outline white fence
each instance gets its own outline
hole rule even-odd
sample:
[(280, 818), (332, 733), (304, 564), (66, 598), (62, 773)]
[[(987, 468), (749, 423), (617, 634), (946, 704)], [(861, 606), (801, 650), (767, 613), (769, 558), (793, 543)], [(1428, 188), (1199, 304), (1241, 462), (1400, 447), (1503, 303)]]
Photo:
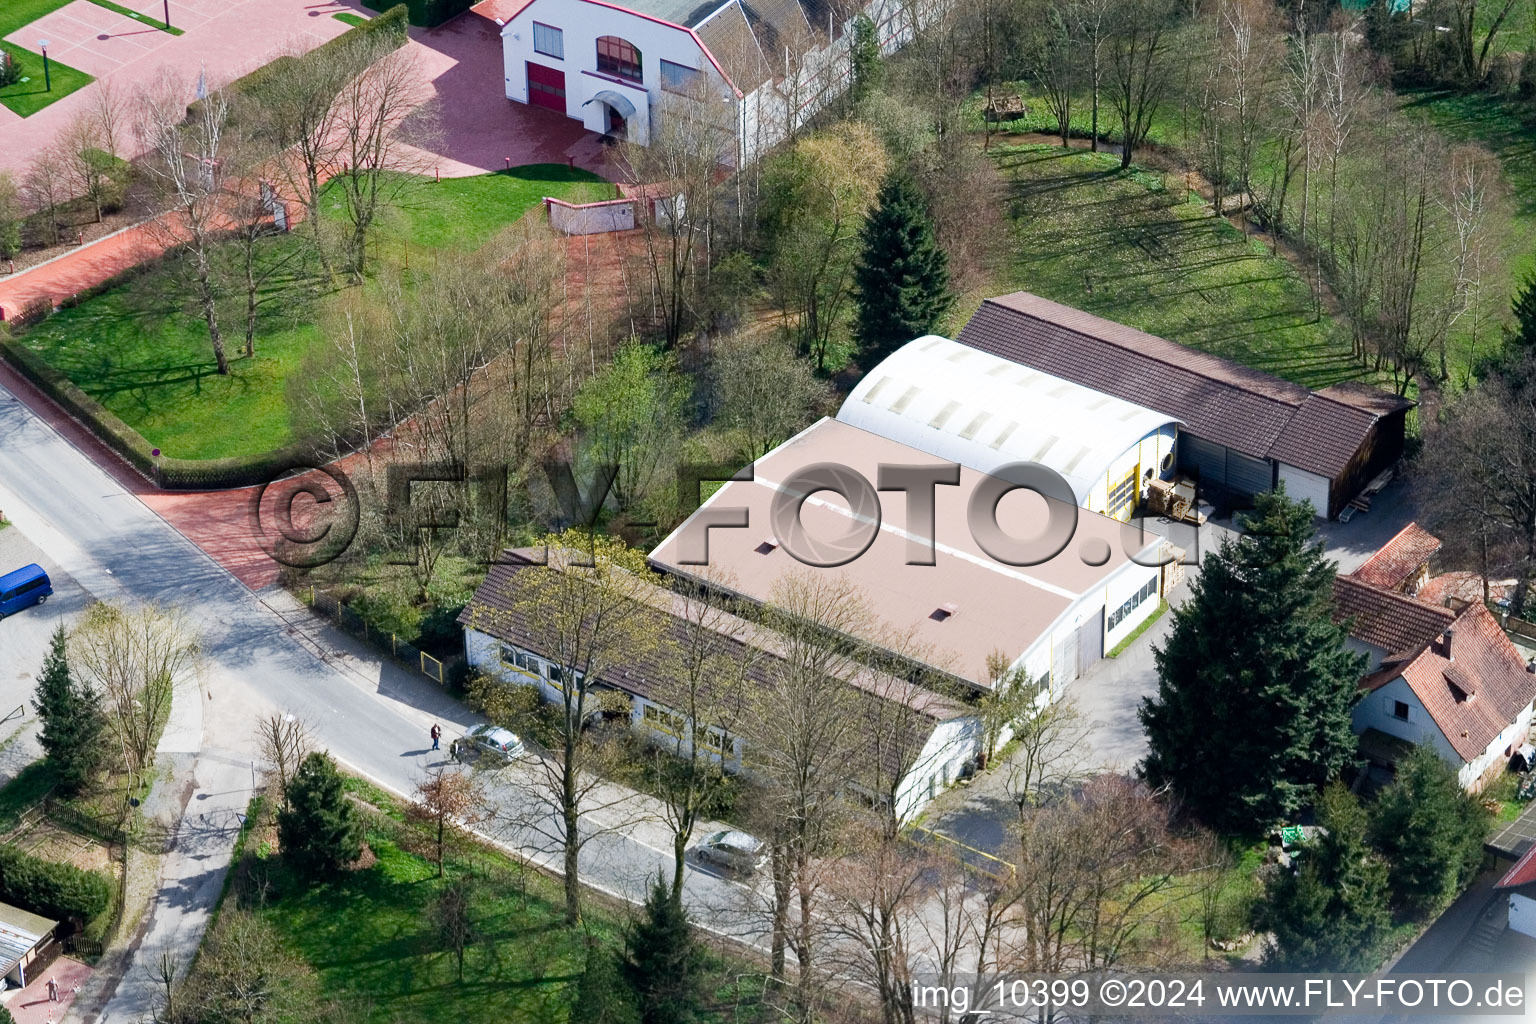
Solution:
[(546, 197), (543, 201), (547, 209), (550, 226), (567, 235), (580, 235), (629, 230), (636, 227), (636, 199), (619, 199), (583, 204), (572, 204), (558, 199)]

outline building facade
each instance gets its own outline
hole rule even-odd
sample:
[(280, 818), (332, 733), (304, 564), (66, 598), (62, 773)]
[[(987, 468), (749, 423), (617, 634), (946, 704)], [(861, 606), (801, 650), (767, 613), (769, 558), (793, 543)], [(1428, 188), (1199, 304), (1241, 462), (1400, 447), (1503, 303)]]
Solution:
[(504, 92), (508, 99), (557, 111), (599, 133), (649, 145), (667, 113), (682, 103), (708, 103), (719, 108), (722, 161), (747, 164), (792, 133), (848, 88), (850, 28), (860, 12), (874, 22), (884, 52), (892, 52), (941, 14), (950, 0), (874, 0), (862, 6), (834, 4), (826, 0), (636, 0), (622, 5), (601, 0), (485, 0), (473, 9), (498, 24), (503, 44)]

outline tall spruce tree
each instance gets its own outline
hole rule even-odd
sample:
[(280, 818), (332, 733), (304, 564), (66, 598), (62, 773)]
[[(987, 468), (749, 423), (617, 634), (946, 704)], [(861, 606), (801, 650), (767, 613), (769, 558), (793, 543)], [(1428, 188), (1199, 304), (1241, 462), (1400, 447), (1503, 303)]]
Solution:
[(1480, 802), (1460, 787), (1455, 770), (1428, 744), (1419, 744), (1408, 757), (1398, 762), (1395, 780), (1380, 792), (1372, 808), (1372, 836), (1376, 845), (1388, 859), (1393, 896), (1406, 912), (1425, 918), (1444, 908), (1477, 872), (1483, 856), (1483, 842), (1489, 827), (1489, 815)]
[(848, 94), (850, 106), (857, 107), (884, 82), (884, 69), (878, 28), (867, 14), (861, 13), (855, 17), (852, 28), (852, 38), (849, 50), (851, 79)]
[(1302, 849), (1300, 870), (1294, 872), (1282, 870), (1266, 886), (1266, 901), (1257, 915), (1259, 925), (1274, 936), (1267, 958), (1272, 966), (1289, 971), (1361, 971), (1376, 968), (1379, 947), (1391, 923), (1388, 901), (1387, 865), (1367, 844), (1368, 817), (1352, 794), (1337, 782), (1327, 787), (1319, 803), (1318, 821), (1325, 833)]
[(922, 196), (906, 176), (896, 173), (887, 178), (861, 232), (861, 259), (855, 270), (855, 297), (857, 305), (856, 339), (866, 368), (905, 343), (934, 330), (952, 304), (946, 252), (936, 243)]
[(287, 788), (287, 807), (278, 814), (279, 840), (285, 860), (302, 876), (316, 880), (335, 874), (362, 854), (360, 830), (344, 791), (343, 780), (333, 760), (324, 753), (312, 752), (304, 759)]
[(700, 1004), (700, 991), (703, 960), (681, 901), (674, 900), (665, 880), (659, 873), (639, 917), (631, 927), (627, 939), (623, 974), (637, 998), (642, 1024), (689, 1024), (696, 1019)]
[(103, 739), (106, 723), (99, 694), (85, 682), (75, 678), (68, 664), (67, 634), (61, 624), (54, 632), (40, 673), (33, 700), (33, 707), (41, 722), (40, 742), (58, 788), (64, 794), (77, 793), (89, 784), (102, 763), (105, 750)]
[(577, 985), (574, 1003), (567, 1024), (639, 1024), (639, 1014), (635, 1004), (635, 996), (619, 969), (618, 959), (612, 951), (600, 945), (595, 939), (588, 936), (583, 974)]
[(1506, 343), (1502, 361), (1509, 370), (1516, 370), (1528, 364), (1531, 356), (1536, 355), (1536, 274), (1532, 274), (1517, 292), (1512, 303), (1513, 322), (1506, 330)]
[(1334, 568), (1315, 539), (1312, 506), (1292, 501), (1281, 490), (1258, 497), (1255, 510), (1242, 521), (1246, 532), (1206, 556), (1187, 602), (1175, 610), (1171, 635), (1154, 655), (1160, 679), (1157, 695), (1144, 699), (1139, 713), (1151, 747), (1142, 769), (1150, 782), (1171, 787), (1205, 822), (1230, 834), (1254, 835), (1311, 802), (1318, 790), (1350, 762), (1356, 747), (1350, 718), (1366, 659), (1345, 649), (1345, 630), (1331, 620)]

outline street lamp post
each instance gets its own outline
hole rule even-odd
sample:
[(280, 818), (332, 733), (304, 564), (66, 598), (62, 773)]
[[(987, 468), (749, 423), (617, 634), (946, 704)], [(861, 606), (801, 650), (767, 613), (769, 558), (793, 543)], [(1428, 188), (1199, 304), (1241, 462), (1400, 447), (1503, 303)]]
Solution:
[(43, 67), (45, 78), (45, 91), (51, 91), (51, 80), (47, 50), (49, 43), (48, 39), (41, 39), (38, 44), (41, 50), (43, 61)]
[(171, 29), (171, 24), (169, 18), (169, 5), (168, 7), (169, 0), (163, 0), (164, 10), (164, 22), (166, 29)]

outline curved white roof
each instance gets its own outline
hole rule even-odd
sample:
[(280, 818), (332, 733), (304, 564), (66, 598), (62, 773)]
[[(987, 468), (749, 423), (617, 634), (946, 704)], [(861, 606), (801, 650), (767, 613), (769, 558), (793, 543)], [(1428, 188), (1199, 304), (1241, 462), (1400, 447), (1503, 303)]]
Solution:
[(935, 335), (928, 335), (907, 343), (868, 372), (841, 406), (836, 419), (987, 474), (1012, 462), (1033, 462), (1049, 467), (1066, 479), (1081, 506), (1115, 459), (1161, 427), (1178, 423), (1167, 415)]

